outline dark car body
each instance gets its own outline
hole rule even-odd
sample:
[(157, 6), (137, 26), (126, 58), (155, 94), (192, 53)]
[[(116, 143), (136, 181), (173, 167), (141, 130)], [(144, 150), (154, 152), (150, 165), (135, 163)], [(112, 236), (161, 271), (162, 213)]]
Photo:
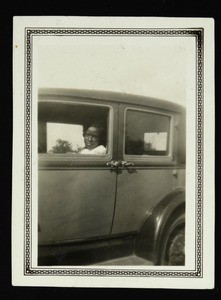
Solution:
[[(185, 109), (177, 104), (162, 100), (139, 96), (108, 92), (60, 89), (43, 89), (39, 91), (38, 112), (38, 147), (39, 151), (38, 176), (38, 265), (82, 265), (95, 264), (117, 258), (132, 255), (143, 258), (156, 265), (177, 264), (185, 264), (184, 242), (185, 237)], [(106, 155), (81, 155), (79, 151), (83, 146), (82, 131), (95, 119), (101, 121), (106, 131), (106, 139), (105, 146), (107, 150)], [(70, 147), (62, 152), (61, 145)], [(56, 139), (61, 142), (56, 144)]]

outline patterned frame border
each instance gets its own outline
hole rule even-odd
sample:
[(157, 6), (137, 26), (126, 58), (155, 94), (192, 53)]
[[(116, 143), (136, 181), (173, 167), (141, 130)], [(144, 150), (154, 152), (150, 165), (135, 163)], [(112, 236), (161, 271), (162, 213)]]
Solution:
[[(91, 29), (80, 28), (41, 28), (25, 28), (25, 120), (25, 137), (24, 141), (25, 145), (24, 162), (25, 173), (24, 177), (25, 199), (25, 205), (24, 209), (25, 221), (24, 256), (25, 260), (24, 267), (24, 275), (51, 275), (102, 276), (120, 276), (131, 277), (135, 276), (148, 277), (165, 277), (180, 278), (184, 277), (188, 278), (200, 278), (203, 276), (202, 247), (202, 237), (203, 225), (202, 221), (203, 205), (203, 34), (204, 32), (202, 28), (186, 29), (103, 29), (89, 28)], [(162, 37), (173, 36), (186, 37), (190, 36), (196, 38), (196, 122), (197, 126), (196, 131), (196, 199), (196, 263), (195, 270), (184, 271), (158, 270), (120, 269), (88, 269), (90, 268), (79, 269), (75, 267), (71, 267), (63, 269), (57, 268), (40, 268), (32, 267), (31, 262), (31, 209), (32, 205), (31, 182), (32, 154), (31, 146), (32, 98), (32, 53), (33, 37), (43, 35), (56, 36), (92, 36), (96, 35), (103, 36), (149, 36)]]

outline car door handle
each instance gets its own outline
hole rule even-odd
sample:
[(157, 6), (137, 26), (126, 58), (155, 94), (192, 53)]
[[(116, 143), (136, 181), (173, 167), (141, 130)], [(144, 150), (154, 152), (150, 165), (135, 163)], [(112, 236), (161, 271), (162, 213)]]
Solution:
[(121, 161), (123, 162), (121, 163), (123, 168), (126, 168), (130, 166), (134, 166), (134, 163), (125, 161)]
[(111, 167), (112, 168), (118, 168), (120, 166), (120, 162), (118, 161), (112, 161), (107, 163), (106, 164), (106, 165)]

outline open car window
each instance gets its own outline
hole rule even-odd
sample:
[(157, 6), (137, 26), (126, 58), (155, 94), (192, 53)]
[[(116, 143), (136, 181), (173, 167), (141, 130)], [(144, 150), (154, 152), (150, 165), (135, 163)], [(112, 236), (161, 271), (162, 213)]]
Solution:
[(70, 153), (77, 154), (81, 152), (81, 151), (84, 147), (83, 131), (83, 127), (82, 125), (74, 124), (69, 124), (57, 123), (47, 122), (46, 128), (47, 134), (47, 150), (46, 148), (47, 153)]
[(109, 138), (109, 127), (108, 129), (110, 108), (106, 106), (96, 105), (92, 105), (81, 103), (76, 103), (53, 101), (40, 101), (38, 108), (38, 153), (45, 154), (66, 154), (81, 155), (81, 153), (85, 148), (84, 136), (87, 129), (89, 127), (93, 124), (98, 124), (103, 128), (102, 137), (99, 137), (99, 147), (106, 150), (101, 153), (103, 154), (88, 151), (83, 155), (106, 155), (110, 151), (108, 142)]

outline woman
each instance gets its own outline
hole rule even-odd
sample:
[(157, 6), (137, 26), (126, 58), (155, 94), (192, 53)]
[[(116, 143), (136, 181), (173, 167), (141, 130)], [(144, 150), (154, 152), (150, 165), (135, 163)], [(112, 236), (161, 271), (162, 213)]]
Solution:
[(105, 155), (106, 153), (106, 149), (103, 144), (104, 144), (105, 134), (105, 130), (103, 126), (99, 124), (91, 124), (86, 130), (83, 134), (84, 138), (85, 148), (82, 150), (81, 150), (80, 154), (99, 155)]

